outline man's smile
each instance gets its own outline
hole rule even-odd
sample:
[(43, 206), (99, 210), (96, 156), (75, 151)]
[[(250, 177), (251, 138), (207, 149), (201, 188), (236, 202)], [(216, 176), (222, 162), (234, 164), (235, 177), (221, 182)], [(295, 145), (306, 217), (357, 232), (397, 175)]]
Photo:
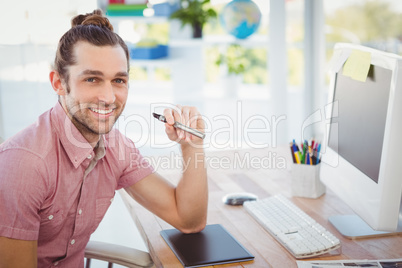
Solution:
[(88, 108), (93, 112), (101, 115), (107, 115), (111, 114), (114, 110), (116, 108), (104, 109), (90, 108), (92, 107)]

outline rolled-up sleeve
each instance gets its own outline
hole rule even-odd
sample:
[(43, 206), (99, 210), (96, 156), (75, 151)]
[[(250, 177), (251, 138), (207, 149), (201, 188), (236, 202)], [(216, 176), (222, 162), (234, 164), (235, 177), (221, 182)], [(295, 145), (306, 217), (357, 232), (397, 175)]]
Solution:
[(139, 151), (131, 140), (127, 139), (124, 146), (125, 162), (125, 168), (122, 175), (119, 180), (118, 189), (123, 188), (129, 187), (154, 172), (154, 169), (150, 163), (141, 155)]

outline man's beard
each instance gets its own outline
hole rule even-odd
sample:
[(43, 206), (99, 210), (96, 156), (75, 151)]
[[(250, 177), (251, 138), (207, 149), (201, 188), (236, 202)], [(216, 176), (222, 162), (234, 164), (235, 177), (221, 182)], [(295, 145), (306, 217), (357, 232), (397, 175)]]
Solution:
[[(72, 122), (76, 127), (82, 134), (98, 135), (107, 134), (112, 130), (113, 126), (118, 119), (121, 114), (123, 109), (118, 106), (114, 104), (106, 105), (102, 103), (89, 103), (79, 104), (76, 100), (72, 98), (68, 98), (70, 93), (66, 94), (66, 107), (69, 114)], [(94, 112), (88, 108), (102, 109), (106, 110), (113, 109), (116, 114), (108, 117), (107, 119), (102, 119), (94, 120), (94, 117), (89, 114)], [(69, 86), (67, 86), (68, 92), (70, 92)]]

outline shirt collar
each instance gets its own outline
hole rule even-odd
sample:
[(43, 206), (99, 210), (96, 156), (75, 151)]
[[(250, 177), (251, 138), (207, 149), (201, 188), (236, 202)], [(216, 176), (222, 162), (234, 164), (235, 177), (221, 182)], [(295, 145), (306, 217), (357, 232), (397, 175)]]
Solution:
[(105, 137), (103, 134), (99, 140), (98, 145), (95, 149), (95, 159), (96, 161), (104, 157), (106, 153), (106, 142)]
[[(59, 102), (57, 103), (51, 112), (51, 119), (55, 127), (59, 137), (59, 139), (69, 158), (75, 168), (79, 167), (86, 158), (91, 154), (94, 149), (92, 147), (82, 135), (69, 118)], [(95, 157), (99, 159), (105, 155), (105, 146), (103, 134), (100, 139), (99, 146), (97, 146), (101, 149), (95, 151)]]

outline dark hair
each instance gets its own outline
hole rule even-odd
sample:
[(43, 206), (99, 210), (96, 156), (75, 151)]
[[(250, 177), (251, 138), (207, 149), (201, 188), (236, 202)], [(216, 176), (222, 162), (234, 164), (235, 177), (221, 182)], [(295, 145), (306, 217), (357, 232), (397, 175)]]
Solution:
[(72, 28), (65, 33), (61, 38), (59, 42), (54, 63), (54, 68), (65, 82), (68, 82), (69, 78), (67, 67), (76, 63), (76, 58), (75, 60), (73, 50), (75, 44), (80, 41), (85, 41), (96, 46), (113, 46), (120, 45), (123, 49), (126, 55), (127, 61), (127, 67), (129, 70), (129, 52), (127, 46), (120, 36), (113, 31), (113, 27), (108, 19), (103, 15), (101, 10), (98, 9), (84, 15), (78, 15), (72, 19), (71, 24)]

